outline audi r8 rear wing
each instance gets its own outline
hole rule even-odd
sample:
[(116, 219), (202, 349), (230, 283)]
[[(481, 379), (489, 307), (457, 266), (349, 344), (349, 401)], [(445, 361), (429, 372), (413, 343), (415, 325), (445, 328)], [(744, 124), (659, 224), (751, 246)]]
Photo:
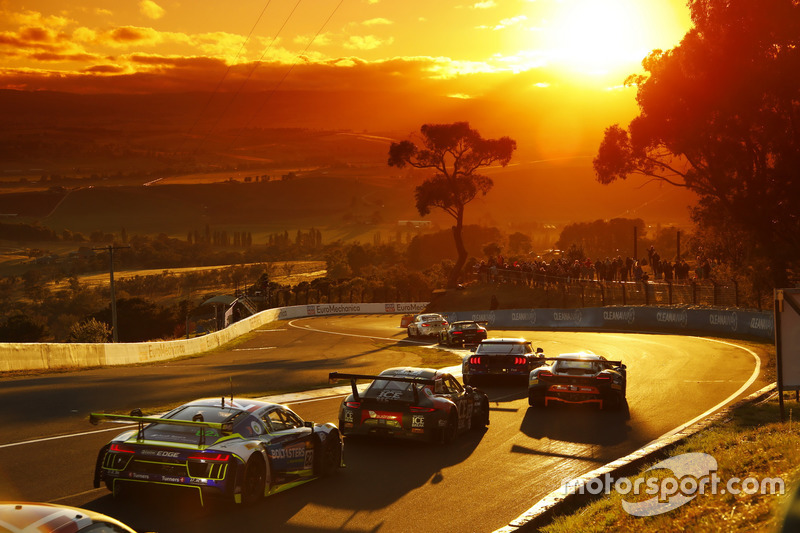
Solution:
[[(335, 380), (346, 379), (350, 380), (355, 401), (360, 401), (360, 397), (356, 383), (356, 380), (380, 380), (402, 382), (423, 385), (435, 385), (435, 380), (422, 378), (394, 376), (373, 375), (351, 374), (332, 372), (329, 375), (329, 382)], [(419, 402), (419, 391), (417, 387), (412, 387), (415, 405)]]
[[(232, 423), (222, 423), (206, 422), (202, 420), (184, 420), (155, 417), (98, 413), (91, 413), (89, 417), (89, 422), (94, 425), (98, 424), (102, 421), (121, 423), (138, 423), (137, 440), (144, 440), (144, 428), (146, 424), (165, 424), (170, 425), (209, 428), (218, 430), (222, 434), (232, 434)], [(205, 431), (198, 431), (200, 438), (198, 445), (201, 446), (205, 444)]]

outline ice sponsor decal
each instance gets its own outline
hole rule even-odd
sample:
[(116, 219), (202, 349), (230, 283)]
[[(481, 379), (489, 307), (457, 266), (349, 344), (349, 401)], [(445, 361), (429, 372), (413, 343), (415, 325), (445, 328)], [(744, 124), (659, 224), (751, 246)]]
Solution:
[(402, 400), (403, 395), (402, 391), (392, 390), (382, 390), (376, 399), (382, 402), (387, 402), (393, 400)]
[(412, 428), (424, 428), (425, 424), (425, 417), (422, 415), (413, 415), (412, 418)]
[(634, 323), (636, 314), (634, 308), (626, 308), (624, 309), (607, 309), (603, 311), (603, 320), (610, 322), (623, 322), (630, 326)]
[(537, 318), (537, 313), (535, 309), (532, 309), (528, 311), (516, 312), (511, 312), (511, 318), (512, 322), (522, 322), (526, 324), (535, 325)]
[(709, 316), (709, 324), (713, 326), (721, 326), (735, 332), (738, 328), (738, 318), (736, 312), (726, 313), (718, 313), (712, 312)]
[(661, 310), (656, 313), (656, 320), (660, 323), (671, 325), (676, 325), (685, 328), (688, 324), (688, 313), (684, 310)]
[(572, 322), (580, 324), (582, 320), (582, 312), (579, 310), (575, 310), (573, 311), (554, 311), (552, 315), (555, 322)]
[(344, 413), (344, 421), (352, 423), (354, 420), (354, 416), (353, 411), (349, 410), (345, 410)]

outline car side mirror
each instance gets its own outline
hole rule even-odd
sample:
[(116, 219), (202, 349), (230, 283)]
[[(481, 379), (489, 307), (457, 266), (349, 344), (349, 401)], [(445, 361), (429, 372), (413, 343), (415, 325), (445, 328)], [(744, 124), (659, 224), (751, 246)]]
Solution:
[(314, 425), (314, 423), (310, 421), (304, 421), (304, 427), (311, 428), (313, 429)]
[(477, 350), (477, 346), (474, 346), (470, 348), (470, 352), (475, 353)]

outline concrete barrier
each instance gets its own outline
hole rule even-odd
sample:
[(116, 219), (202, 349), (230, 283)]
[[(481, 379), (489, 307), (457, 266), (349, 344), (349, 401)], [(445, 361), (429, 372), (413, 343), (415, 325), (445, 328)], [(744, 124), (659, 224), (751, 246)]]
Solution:
[[(387, 303), (310, 304), (265, 310), (235, 323), (222, 330), (204, 336), (187, 339), (134, 343), (0, 343), (0, 372), (38, 370), (48, 370), (148, 363), (199, 354), (221, 347), (242, 335), (276, 320), (337, 314), (397, 314), (422, 312), (428, 302), (392, 302)], [(633, 306), (572, 309), (532, 309), (477, 311), (444, 313), (450, 321), (461, 320), (487, 321), (490, 327), (499, 328), (539, 329), (562, 328), (572, 329), (649, 331), (654, 330), (678, 333), (699, 332), (724, 335), (743, 335), (766, 339), (775, 337), (772, 312), (726, 310), (640, 307)]]

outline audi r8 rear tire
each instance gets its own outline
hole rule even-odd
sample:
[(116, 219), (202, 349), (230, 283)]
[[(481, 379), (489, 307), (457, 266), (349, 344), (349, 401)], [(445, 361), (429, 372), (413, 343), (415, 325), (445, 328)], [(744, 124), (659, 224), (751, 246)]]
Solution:
[(314, 460), (315, 460), (314, 471), (317, 476), (326, 477), (335, 474), (341, 465), (342, 449), (342, 442), (338, 433), (335, 432), (330, 434), (323, 445), (318, 439), (315, 443)]
[(267, 484), (268, 474), (268, 466), (260, 454), (254, 454), (248, 460), (244, 468), (244, 477), (241, 488), (241, 500), (243, 505), (251, 505), (256, 503), (264, 497)]

